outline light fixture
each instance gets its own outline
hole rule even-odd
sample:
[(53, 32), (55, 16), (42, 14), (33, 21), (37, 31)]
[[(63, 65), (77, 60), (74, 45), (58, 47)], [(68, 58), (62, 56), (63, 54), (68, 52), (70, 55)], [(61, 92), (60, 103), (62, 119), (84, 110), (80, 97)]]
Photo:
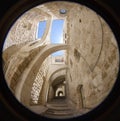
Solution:
[(60, 14), (66, 14), (67, 12), (67, 10), (65, 9), (60, 9)]

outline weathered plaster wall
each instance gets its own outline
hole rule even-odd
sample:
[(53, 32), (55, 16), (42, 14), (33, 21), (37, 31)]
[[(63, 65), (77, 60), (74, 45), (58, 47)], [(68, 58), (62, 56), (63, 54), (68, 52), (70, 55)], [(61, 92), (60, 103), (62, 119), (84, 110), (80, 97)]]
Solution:
[(77, 105), (78, 95), (77, 88), (79, 84), (83, 85), (82, 92), (78, 93), (82, 93), (83, 99), (84, 107), (93, 108), (101, 102), (108, 94), (113, 86), (115, 82), (118, 70), (119, 64), (118, 66), (119, 60), (118, 49), (117, 44), (115, 38), (112, 33), (112, 32), (108, 26), (105, 21), (104, 21), (94, 12), (85, 7), (81, 7), (75, 6), (69, 13), (69, 15), (67, 19), (69, 23), (68, 24), (68, 33), (69, 37), (67, 42), (70, 46), (71, 45), (68, 51), (68, 64), (69, 68), (67, 76), (68, 77), (69, 91), (69, 96), (72, 101)]

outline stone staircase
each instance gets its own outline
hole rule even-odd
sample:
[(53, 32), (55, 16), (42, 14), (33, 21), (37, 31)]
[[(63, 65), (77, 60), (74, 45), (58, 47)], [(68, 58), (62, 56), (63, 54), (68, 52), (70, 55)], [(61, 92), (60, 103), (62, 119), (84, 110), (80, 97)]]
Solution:
[(47, 104), (47, 108), (48, 108), (42, 115), (49, 118), (63, 119), (73, 117), (75, 112), (71, 106), (69, 105), (65, 99), (55, 99), (53, 100)]

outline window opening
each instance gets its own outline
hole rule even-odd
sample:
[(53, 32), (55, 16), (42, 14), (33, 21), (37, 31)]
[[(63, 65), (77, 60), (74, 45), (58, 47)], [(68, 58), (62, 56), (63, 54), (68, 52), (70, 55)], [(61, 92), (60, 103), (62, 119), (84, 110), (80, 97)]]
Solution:
[(48, 22), (45, 21), (40, 21), (38, 24), (37, 37), (37, 39), (41, 39), (43, 36), (45, 32), (46, 27), (46, 23)]
[(51, 33), (51, 37), (50, 35), (51, 41), (51, 43), (54, 44), (62, 44), (63, 42), (63, 30), (64, 20), (58, 19), (57, 20), (53, 20), (52, 24)]

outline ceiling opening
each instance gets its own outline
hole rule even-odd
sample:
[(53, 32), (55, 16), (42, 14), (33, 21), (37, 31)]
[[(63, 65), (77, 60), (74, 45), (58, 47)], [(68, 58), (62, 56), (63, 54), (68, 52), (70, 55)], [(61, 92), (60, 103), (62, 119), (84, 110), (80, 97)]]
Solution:
[(62, 44), (63, 42), (63, 30), (64, 20), (60, 19), (55, 19), (57, 20), (53, 20), (52, 23), (51, 33), (50, 37), (52, 45), (53, 44)]
[(46, 27), (47, 21), (40, 21), (38, 24), (37, 33), (36, 37), (37, 35), (37, 39), (41, 39), (43, 36), (46, 29)]

